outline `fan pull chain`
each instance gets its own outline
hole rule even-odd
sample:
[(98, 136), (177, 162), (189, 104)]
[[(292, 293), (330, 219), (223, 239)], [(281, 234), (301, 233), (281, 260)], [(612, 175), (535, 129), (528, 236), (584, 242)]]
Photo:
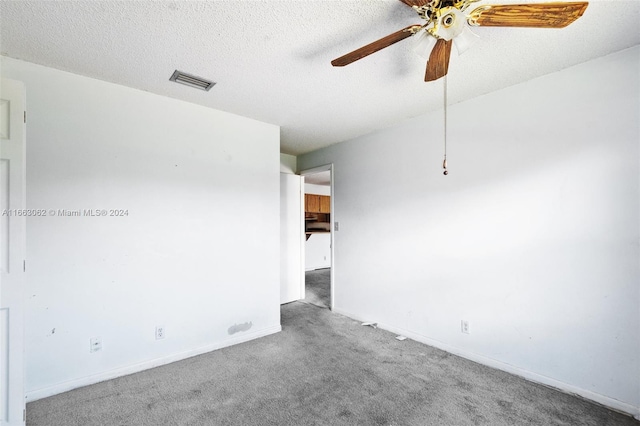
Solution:
[(444, 170), (443, 174), (448, 176), (447, 163), (447, 77), (445, 74), (444, 79), (444, 85), (443, 83), (444, 91), (444, 158), (442, 166)]

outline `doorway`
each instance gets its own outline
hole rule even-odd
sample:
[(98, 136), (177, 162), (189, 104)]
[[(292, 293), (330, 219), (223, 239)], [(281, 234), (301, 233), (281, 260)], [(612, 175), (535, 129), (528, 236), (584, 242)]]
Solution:
[(332, 176), (332, 164), (300, 172), (304, 179), (304, 224), (305, 229), (304, 238), (304, 280), (305, 296), (303, 301), (322, 308), (332, 309), (334, 305), (334, 275), (335, 269), (333, 252), (334, 242), (334, 225), (333, 218), (334, 208)]

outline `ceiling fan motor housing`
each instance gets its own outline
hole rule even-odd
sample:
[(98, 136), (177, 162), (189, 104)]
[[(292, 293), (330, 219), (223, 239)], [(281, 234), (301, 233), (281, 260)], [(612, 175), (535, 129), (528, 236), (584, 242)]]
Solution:
[(451, 40), (460, 34), (465, 29), (466, 17), (462, 11), (454, 7), (445, 7), (437, 11), (436, 16), (433, 22), (433, 26), (427, 29), (430, 34), (439, 39)]

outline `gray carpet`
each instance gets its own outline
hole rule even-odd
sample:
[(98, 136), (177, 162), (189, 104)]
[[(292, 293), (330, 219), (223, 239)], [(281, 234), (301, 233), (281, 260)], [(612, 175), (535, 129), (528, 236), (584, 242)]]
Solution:
[(361, 326), (358, 322), (306, 303), (294, 302), (281, 307), (283, 332), (160, 367), (33, 402), (27, 405), (27, 424), (31, 426), (158, 425), (415, 425), (453, 426), (470, 425), (558, 425), (605, 426), (640, 425), (631, 418), (586, 401), (466, 360), (410, 340), (398, 341), (392, 333)]
[(305, 272), (305, 298), (301, 301), (323, 308), (330, 308), (331, 304), (330, 293), (331, 280), (330, 276), (331, 270), (329, 267), (324, 269), (319, 269)]

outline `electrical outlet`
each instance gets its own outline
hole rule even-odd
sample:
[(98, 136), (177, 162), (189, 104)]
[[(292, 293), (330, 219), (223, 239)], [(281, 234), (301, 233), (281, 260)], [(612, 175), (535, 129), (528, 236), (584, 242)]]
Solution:
[(339, 231), (339, 222), (334, 222), (334, 229), (335, 231)]
[(102, 342), (101, 337), (95, 337), (90, 339), (90, 351), (91, 353), (95, 352), (103, 350), (102, 349)]
[(461, 332), (466, 334), (470, 334), (470, 331), (469, 322), (465, 320), (461, 320)]
[(155, 335), (156, 340), (163, 339), (165, 338), (165, 331), (164, 326), (156, 326)]

